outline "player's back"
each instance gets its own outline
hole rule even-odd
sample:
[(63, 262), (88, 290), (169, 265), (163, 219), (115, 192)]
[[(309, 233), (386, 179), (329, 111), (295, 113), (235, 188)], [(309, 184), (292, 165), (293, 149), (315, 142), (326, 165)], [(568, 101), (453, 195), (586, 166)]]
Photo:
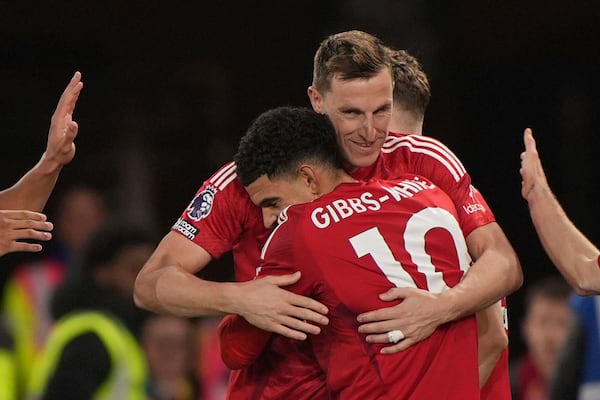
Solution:
[(459, 282), (470, 262), (453, 203), (447, 195), (424, 179), (411, 175), (393, 183), (376, 181), (365, 184), (342, 184), (333, 192), (311, 203), (290, 208), (264, 252), (265, 260), (262, 273), (269, 274), (282, 267), (302, 271), (302, 279), (292, 290), (311, 295), (328, 306), (330, 323), (321, 334), (313, 338), (314, 349), (321, 365), (328, 375), (328, 386), (335, 396), (342, 398), (404, 398), (419, 399), (442, 398), (475, 398), (479, 395), (477, 359), (477, 330), (473, 317), (442, 326), (428, 339), (396, 355), (383, 355), (378, 352), (383, 346), (367, 344), (364, 336), (358, 333), (357, 314), (392, 305), (379, 300), (378, 295), (395, 286), (420, 288), (435, 292), (443, 291)]

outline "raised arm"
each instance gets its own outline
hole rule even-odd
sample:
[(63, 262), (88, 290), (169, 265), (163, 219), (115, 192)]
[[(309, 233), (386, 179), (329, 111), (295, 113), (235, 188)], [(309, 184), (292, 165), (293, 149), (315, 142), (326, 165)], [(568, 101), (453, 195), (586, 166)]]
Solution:
[(548, 183), (536, 148), (536, 144), (531, 129), (527, 128), (524, 133), (524, 139), (525, 151), (521, 154), (522, 196), (527, 200), (531, 217), (540, 240), (546, 252), (554, 264), (579, 295), (584, 295), (600, 294), (600, 252), (596, 246), (582, 234), (569, 218), (551, 190)]
[(45, 205), (54, 187), (62, 167), (73, 159), (75, 152), (74, 140), (77, 134), (78, 126), (72, 117), (79, 94), (83, 86), (80, 72), (76, 72), (62, 94), (59, 100), (51, 121), (46, 149), (38, 163), (11, 187), (0, 192), (0, 209), (24, 210), (41, 211)]

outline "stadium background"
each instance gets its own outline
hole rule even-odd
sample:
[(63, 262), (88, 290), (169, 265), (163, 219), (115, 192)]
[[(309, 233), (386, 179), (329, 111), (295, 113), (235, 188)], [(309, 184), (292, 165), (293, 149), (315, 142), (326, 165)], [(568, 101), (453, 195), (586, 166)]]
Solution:
[[(289, 1), (153, 2), (86, 2), (64, 1), (37, 3), (0, 1), (0, 113), (2, 188), (12, 184), (37, 161), (44, 148), (49, 120), (59, 95), (75, 70), (82, 70), (85, 86), (74, 117), (80, 124), (76, 159), (63, 171), (57, 190), (79, 181), (91, 181), (109, 193), (115, 210), (125, 218), (145, 221), (149, 228), (165, 233), (205, 178), (233, 155), (238, 140), (251, 120), (265, 109), (284, 104), (309, 105), (305, 91), (311, 80), (313, 54), (321, 39), (332, 32), (358, 28), (373, 33), (394, 47), (407, 49), (420, 59), (431, 80), (433, 96), (426, 118), (424, 133), (442, 140), (462, 159), (478, 188), (482, 191), (521, 258), (525, 276), (525, 287), (509, 298), (512, 357), (523, 351), (519, 330), (524, 289), (541, 276), (554, 271), (539, 244), (520, 193), (519, 158), (523, 127), (533, 127), (551, 185), (574, 221), (596, 243), (600, 243), (597, 153), (599, 124), (600, 2), (591, 1), (475, 1), (373, 0)], [(226, 279), (231, 259), (226, 258), (206, 272), (209, 278)], [(18, 257), (4, 257), (0, 283)]]

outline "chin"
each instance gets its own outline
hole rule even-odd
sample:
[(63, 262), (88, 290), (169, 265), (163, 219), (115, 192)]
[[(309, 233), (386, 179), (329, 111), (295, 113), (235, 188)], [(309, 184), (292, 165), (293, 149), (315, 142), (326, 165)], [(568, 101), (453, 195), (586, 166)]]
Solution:
[(366, 155), (354, 156), (349, 160), (352, 165), (358, 168), (368, 167), (375, 163), (379, 155), (378, 151), (377, 153)]

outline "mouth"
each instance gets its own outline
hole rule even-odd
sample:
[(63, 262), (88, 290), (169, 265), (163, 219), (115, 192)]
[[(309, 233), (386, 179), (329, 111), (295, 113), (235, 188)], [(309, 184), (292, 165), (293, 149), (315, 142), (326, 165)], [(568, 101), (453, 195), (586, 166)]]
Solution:
[(362, 153), (371, 153), (379, 149), (379, 146), (377, 146), (377, 141), (365, 142), (361, 142), (351, 141), (352, 146), (358, 151)]

